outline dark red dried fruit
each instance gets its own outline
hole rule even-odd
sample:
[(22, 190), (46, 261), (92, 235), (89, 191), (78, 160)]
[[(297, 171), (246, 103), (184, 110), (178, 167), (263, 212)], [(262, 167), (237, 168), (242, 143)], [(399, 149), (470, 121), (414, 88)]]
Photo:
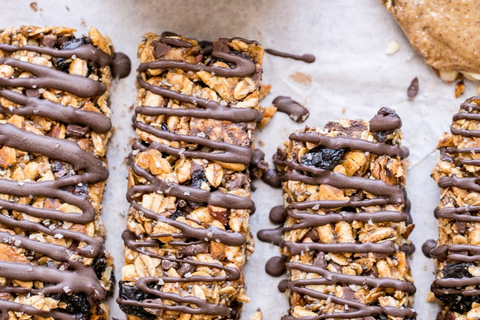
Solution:
[(411, 82), (407, 90), (407, 94), (408, 98), (412, 99), (418, 94), (419, 88), (419, 82), (417, 77), (415, 77)]
[[(141, 302), (148, 299), (156, 299), (157, 297), (151, 294), (145, 292), (141, 290), (134, 286), (125, 285), (125, 281), (119, 281), (119, 295), (122, 300), (129, 300), (134, 301)], [(135, 316), (145, 320), (152, 320), (156, 318), (156, 316), (146, 311), (141, 307), (132, 306), (120, 304), (120, 309), (126, 314)]]
[[(77, 293), (70, 294), (64, 293), (60, 293), (48, 294), (47, 296), (52, 298), (56, 300), (64, 302), (67, 306), (64, 308), (58, 308), (54, 311), (66, 312), (70, 314), (74, 314), (78, 318), (84, 317), (89, 314), (90, 310), (90, 306), (85, 293), (81, 292)], [(51, 286), (54, 284), (48, 283), (44, 286)]]
[[(455, 312), (464, 313), (468, 312), (471, 308), (474, 302), (479, 303), (480, 301), (480, 296), (465, 296), (458, 294), (446, 294), (442, 295), (436, 294), (435, 290), (433, 290), (437, 299), (438, 299), (450, 307), (451, 310)], [(458, 263), (454, 264), (448, 264), (441, 272), (444, 278), (454, 278), (458, 279), (463, 278), (471, 278), (472, 276), (468, 270), (471, 264), (467, 263)]]
[(301, 164), (308, 166), (313, 166), (325, 170), (332, 170), (339, 162), (341, 160), (347, 149), (332, 149), (326, 148), (322, 146), (319, 146), (312, 149), (306, 154), (301, 158)]
[(206, 178), (204, 171), (200, 169), (201, 170), (196, 170), (192, 173), (191, 186), (193, 188), (200, 188), (203, 181), (204, 182), (208, 182), (208, 180)]
[[(61, 44), (61, 50), (71, 50), (87, 44), (91, 44), (91, 39), (87, 37), (84, 37), (80, 38), (75, 38), (65, 41)], [(69, 68), (72, 61), (72, 59), (60, 58), (55, 58), (54, 61), (55, 66), (64, 72), (69, 73)], [(57, 42), (62, 39), (58, 38)]]
[(102, 277), (102, 273), (105, 271), (107, 266), (105, 257), (98, 257), (94, 259), (92, 265), (96, 274), (98, 279), (101, 279)]

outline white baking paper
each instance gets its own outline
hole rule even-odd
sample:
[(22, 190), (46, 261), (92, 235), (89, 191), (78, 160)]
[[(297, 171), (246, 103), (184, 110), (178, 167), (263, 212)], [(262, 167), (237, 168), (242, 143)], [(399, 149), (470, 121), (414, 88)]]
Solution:
[[(263, 82), (274, 86), (272, 92), (261, 104), (268, 105), (276, 95), (287, 95), (306, 105), (310, 111), (310, 118), (303, 124), (296, 124), (283, 114), (277, 114), (269, 125), (257, 134), (257, 140), (265, 144), (262, 148), (270, 159), (276, 148), (292, 130), (308, 125), (322, 126), (328, 121), (344, 117), (370, 119), (383, 105), (395, 109), (402, 117), (405, 142), (411, 150), (408, 178), (408, 193), (412, 203), (412, 213), (416, 228), (410, 237), (418, 248), (411, 263), (417, 287), (415, 308), (421, 320), (434, 319), (437, 309), (435, 304), (426, 303), (427, 294), (433, 279), (433, 261), (425, 258), (420, 249), (425, 240), (436, 237), (437, 231), (433, 211), (439, 200), (438, 188), (429, 175), (438, 155), (435, 149), (437, 137), (449, 128), (452, 116), (462, 101), (477, 92), (476, 84), (466, 82), (466, 92), (457, 100), (454, 96), (454, 86), (443, 83), (412, 49), (391, 16), (378, 0), (355, 1), (351, 0), (324, 1), (252, 0), (223, 1), (219, 0), (117, 0), (55, 0), (36, 0), (37, 12), (30, 7), (31, 1), (19, 0), (12, 1), (0, 0), (0, 27), (24, 25), (63, 25), (76, 28), (81, 33), (87, 33), (91, 25), (110, 36), (117, 50), (126, 53), (137, 68), (136, 51), (143, 34), (150, 31), (157, 33), (168, 30), (199, 39), (240, 36), (259, 40), (265, 47), (296, 53), (314, 53), (318, 59), (313, 65), (266, 55), (265, 60)], [(125, 227), (127, 173), (124, 159), (129, 152), (131, 140), (134, 136), (131, 126), (132, 107), (136, 97), (135, 79), (134, 73), (114, 86), (112, 94), (113, 123), (116, 129), (109, 150), (110, 176), (105, 197), (103, 218), (108, 232), (107, 247), (115, 257), (117, 279), (121, 279), (120, 274), (123, 259), (123, 245), (121, 234)], [(245, 269), (248, 292), (252, 302), (245, 306), (243, 319), (247, 319), (257, 308), (261, 308), (266, 320), (278, 319), (288, 308), (287, 299), (275, 289), (280, 279), (268, 276), (264, 271), (265, 262), (272, 256), (278, 254), (278, 248), (257, 241), (256, 250)], [(270, 208), (282, 202), (281, 190), (272, 190), (261, 182), (256, 182), (257, 191), (253, 195), (258, 210), (251, 218), (252, 231), (255, 235), (260, 228), (273, 227), (267, 219)], [(414, 100), (407, 100), (406, 90), (414, 76), (419, 78), (420, 92)], [(399, 51), (392, 55), (385, 54), (390, 41), (398, 41)], [(125, 319), (114, 300), (110, 299), (113, 317)]]

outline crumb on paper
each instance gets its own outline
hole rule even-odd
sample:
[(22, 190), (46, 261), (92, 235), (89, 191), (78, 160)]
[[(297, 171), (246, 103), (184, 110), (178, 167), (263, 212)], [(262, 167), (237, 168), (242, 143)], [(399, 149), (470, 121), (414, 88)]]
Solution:
[(70, 11), (69, 7), (67, 6), (65, 6), (66, 10), (69, 11)]
[(83, 19), (81, 19), (81, 23), (79, 24), (83, 27), (86, 27), (87, 26), (85, 20)]
[(258, 123), (258, 127), (260, 130), (272, 119), (275, 114), (277, 110), (277, 109), (273, 104), (272, 106), (266, 107), (261, 107), (261, 111), (263, 115), (263, 116), (262, 120)]
[(131, 104), (131, 106), (129, 106), (128, 111), (131, 112), (134, 110), (135, 106), (134, 104)]
[(455, 97), (458, 98), (463, 94), (465, 90), (465, 86), (463, 80), (460, 80), (456, 83), (455, 88)]
[(258, 309), (257, 312), (256, 312), (247, 320), (262, 320), (262, 311), (261, 313), (260, 309)]
[(419, 82), (418, 77), (415, 77), (411, 82), (408, 88), (407, 89), (407, 94), (408, 98), (412, 99), (418, 94), (419, 88)]
[(388, 45), (386, 50), (386, 54), (389, 55), (391, 55), (395, 53), (399, 50), (399, 44), (395, 41), (391, 41)]
[(265, 143), (261, 140), (259, 140), (259, 146), (261, 146), (261, 147), (265, 145)]
[(300, 84), (307, 86), (311, 86), (312, 82), (312, 79), (310, 74), (308, 74), (300, 72), (297, 71), (289, 76), (292, 80)]
[(30, 6), (33, 11), (36, 12), (38, 11), (38, 4), (36, 2), (32, 2), (31, 4), (30, 2)]
[(342, 110), (342, 114), (346, 112), (346, 109), (344, 107)]
[(427, 296), (427, 300), (426, 301), (430, 303), (434, 302), (435, 300), (435, 296), (433, 292), (429, 292)]

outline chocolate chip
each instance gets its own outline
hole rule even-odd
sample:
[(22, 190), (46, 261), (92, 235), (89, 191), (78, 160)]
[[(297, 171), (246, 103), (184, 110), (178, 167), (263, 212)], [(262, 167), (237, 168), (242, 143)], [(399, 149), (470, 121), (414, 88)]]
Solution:
[(408, 98), (412, 99), (418, 94), (419, 88), (419, 82), (417, 77), (415, 77), (411, 82), (407, 90), (407, 94)]
[(72, 124), (68, 124), (66, 130), (67, 137), (68, 136), (75, 138), (81, 138), (85, 136), (89, 131), (89, 129), (88, 127)]
[(196, 269), (197, 268), (193, 265), (188, 263), (183, 263), (180, 268), (178, 272), (183, 278), (185, 275), (185, 274), (194, 272)]
[(231, 176), (230, 180), (226, 182), (226, 188), (230, 191), (232, 191), (241, 188), (245, 186), (247, 182), (247, 177), (243, 174), (239, 173), (235, 173), (235, 174)]
[(57, 178), (60, 178), (66, 175), (68, 171), (68, 170), (62, 162), (58, 161), (56, 161), (52, 166), (52, 170), (54, 174)]
[(170, 261), (165, 259), (163, 259), (161, 263), (162, 268), (165, 270), (169, 270), (171, 268), (176, 268), (177, 265), (179, 265), (175, 262)]
[(198, 244), (193, 244), (188, 246), (184, 248), (180, 251), (181, 254), (187, 256), (194, 256), (200, 253), (207, 253), (208, 251), (208, 243), (202, 243)]
[(43, 40), (42, 43), (45, 47), (50, 47), (50, 48), (54, 46), (56, 42), (57, 38), (55, 35), (48, 35), (44, 36), (42, 40)]
[(154, 51), (154, 57), (157, 59), (161, 58), (163, 56), (169, 51), (172, 49), (167, 45), (158, 41), (153, 41), (152, 43)]
[(301, 164), (308, 166), (313, 166), (325, 170), (332, 170), (338, 163), (342, 158), (346, 151), (346, 149), (332, 149), (326, 148), (322, 146), (319, 146), (312, 149), (305, 154), (301, 159)]

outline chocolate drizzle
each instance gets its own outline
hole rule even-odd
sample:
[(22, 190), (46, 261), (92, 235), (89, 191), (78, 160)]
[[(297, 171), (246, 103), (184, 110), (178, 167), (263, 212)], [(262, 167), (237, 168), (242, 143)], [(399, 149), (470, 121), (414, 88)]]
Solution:
[(274, 105), (278, 111), (287, 114), (292, 119), (296, 122), (302, 123), (307, 119), (309, 115), (309, 111), (299, 103), (295, 101), (289, 97), (283, 96), (279, 96), (272, 101)]
[[(434, 240), (428, 240), (423, 246), (423, 251), (426, 256), (442, 262), (445, 267), (454, 266), (460, 263), (472, 263), (480, 261), (480, 247), (475, 245), (461, 244), (442, 245)], [(480, 294), (480, 289), (466, 289), (460, 287), (480, 285), (480, 276), (471, 276), (457, 278), (444, 276), (435, 280), (431, 287), (432, 292), (441, 300), (453, 309), (458, 311), (457, 301), (463, 301), (461, 297), (476, 296)], [(460, 105), (460, 111), (453, 116), (453, 123), (450, 128), (451, 134), (466, 137), (480, 137), (480, 131), (469, 129), (473, 126), (464, 126), (462, 122), (458, 123), (457, 121), (467, 120), (480, 121), (480, 97), (476, 96), (468, 99)], [(466, 223), (480, 223), (479, 206), (458, 206), (440, 206), (435, 211), (435, 218), (453, 220), (458, 227), (460, 233), (465, 233)], [(460, 170), (465, 170), (463, 166), (480, 166), (480, 160), (472, 159), (464, 159), (463, 155), (480, 153), (480, 148), (472, 147), (467, 148), (447, 147), (440, 147), (440, 160), (453, 163)], [(452, 175), (441, 177), (438, 181), (438, 186), (443, 189), (456, 188), (474, 192), (480, 192), (479, 177), (459, 177)], [(460, 307), (468, 308), (471, 301)], [(450, 300), (454, 301), (451, 306)]]
[[(255, 80), (260, 78), (261, 71), (250, 58), (230, 52), (227, 39), (219, 39), (211, 43), (206, 43), (199, 55), (210, 55), (214, 58), (222, 60), (234, 67), (227, 68), (162, 59), (148, 63), (142, 63), (139, 67), (138, 84), (146, 90), (163, 97), (166, 101), (159, 107), (139, 106), (135, 109), (134, 128), (168, 141), (186, 142), (200, 146), (199, 150), (180, 149), (156, 142), (145, 143), (137, 142), (133, 144), (133, 150), (144, 151), (155, 149), (167, 155), (250, 165), (254, 154), (251, 146), (245, 145), (239, 146), (226, 142), (209, 140), (205, 137), (179, 134), (155, 128), (137, 120), (139, 115), (150, 116), (162, 115), (227, 121), (240, 124), (261, 121), (262, 115), (258, 110), (250, 108), (238, 108), (196, 96), (179, 93), (162, 86), (148, 84), (144, 77), (146, 71), (152, 69), (164, 71), (168, 69), (178, 69), (195, 72), (204, 71), (222, 77), (251, 77)], [(245, 209), (253, 212), (255, 208), (253, 201), (249, 198), (242, 197), (220, 191), (209, 191), (162, 180), (135, 164), (132, 155), (127, 162), (135, 175), (146, 179), (149, 185), (135, 185), (128, 189), (127, 198), (133, 208), (147, 218), (167, 224), (180, 230), (179, 234), (150, 234), (151, 237), (171, 236), (174, 240), (169, 245), (185, 247), (181, 252), (185, 255), (196, 255), (198, 251), (208, 247), (210, 241), (216, 241), (229, 246), (243, 246), (246, 242), (245, 236), (239, 233), (214, 227), (196, 228), (177, 220), (160, 215), (141, 206), (136, 199), (143, 194), (155, 192), (174, 197), (185, 201), (231, 209)], [(233, 310), (224, 305), (208, 303), (204, 300), (193, 297), (183, 297), (176, 294), (162, 292), (150, 286), (161, 281), (165, 283), (174, 282), (198, 282), (235, 281), (240, 279), (241, 275), (238, 269), (214, 263), (199, 262), (187, 259), (179, 259), (155, 254), (145, 248), (161, 248), (161, 242), (154, 240), (142, 240), (129, 231), (124, 231), (123, 238), (126, 246), (132, 250), (162, 260), (198, 266), (206, 266), (214, 269), (225, 270), (226, 277), (194, 276), (188, 278), (152, 277), (145, 277), (135, 281), (135, 287), (159, 299), (147, 299), (141, 302), (119, 297), (116, 301), (121, 305), (183, 312), (190, 314), (203, 314), (233, 317)], [(193, 44), (179, 38), (176, 34), (165, 31), (154, 45), (156, 57), (160, 57), (172, 47), (191, 49)], [(178, 101), (180, 108), (168, 107), (167, 99)], [(174, 301), (173, 305), (161, 303), (162, 300)]]
[(312, 63), (316, 60), (315, 56), (311, 54), (307, 54), (299, 55), (283, 52), (277, 50), (271, 49), (267, 49), (264, 51), (272, 55), (284, 58), (288, 58), (296, 60), (299, 60), (308, 63)]
[[(68, 186), (90, 185), (107, 180), (108, 171), (103, 161), (80, 147), (76, 142), (47, 136), (38, 135), (21, 129), (9, 123), (2, 123), (0, 127), (0, 145), (43, 156), (71, 164), (77, 174), (67, 176), (50, 181), (32, 182), (0, 179), (0, 193), (21, 197), (41, 197), (54, 198), (76, 206), (82, 210), (82, 214), (35, 207), (8, 201), (0, 200), (0, 209), (13, 210), (44, 220), (48, 219), (85, 225), (95, 220), (95, 209), (88, 199), (65, 190)], [(40, 232), (47, 235), (63, 237), (85, 244), (81, 248), (74, 244), (69, 248), (51, 243), (40, 242), (21, 235), (12, 235), (6, 232), (0, 232), (0, 242), (29, 250), (66, 264), (66, 271), (52, 267), (16, 262), (0, 261), (0, 276), (11, 280), (36, 281), (53, 284), (42, 288), (27, 288), (16, 286), (1, 286), (0, 292), (43, 294), (62, 294), (68, 292), (85, 294), (91, 307), (95, 306), (96, 301), (105, 299), (106, 294), (92, 266), (84, 266), (81, 257), (92, 258), (104, 257), (105, 250), (102, 238), (93, 238), (84, 233), (59, 227), (48, 226), (25, 219), (18, 220), (11, 216), (0, 214), (0, 225), (12, 229), (17, 228), (34, 232)], [(0, 113), (24, 116), (42, 116), (51, 120), (71, 124), (80, 124), (98, 133), (107, 133), (111, 128), (111, 121), (106, 115), (79, 110), (71, 106), (65, 106), (40, 98), (40, 94), (30, 94), (29, 89), (52, 89), (65, 91), (82, 98), (91, 98), (102, 95), (107, 91), (106, 85), (101, 82), (77, 75), (73, 75), (46, 67), (8, 57), (0, 58), (0, 64), (7, 65), (30, 73), (35, 77), (29, 78), (0, 78), (0, 96), (19, 106), (10, 108), (0, 107)], [(97, 64), (101, 67), (112, 66), (117, 60), (92, 45), (85, 45), (69, 50), (60, 50), (48, 47), (41, 47), (30, 45), (19, 47), (7, 44), (0, 44), (0, 50), (10, 53), (23, 50), (49, 55), (58, 58), (70, 58), (74, 55)], [(8, 311), (12, 311), (64, 320), (75, 320), (77, 316), (56, 310), (45, 312), (28, 305), (0, 299), (1, 319), (9, 319)], [(26, 95), (8, 89), (17, 87), (26, 87)], [(121, 76), (128, 74), (125, 64), (119, 70)]]
[[(346, 285), (343, 292), (351, 292), (347, 285), (356, 285), (374, 287), (394, 288), (411, 295), (415, 293), (415, 286), (407, 281), (369, 276), (356, 276), (333, 272), (326, 269), (326, 253), (360, 253), (393, 254), (404, 251), (406, 255), (413, 253), (414, 249), (413, 244), (399, 246), (390, 240), (374, 243), (319, 243), (315, 235), (310, 236), (312, 240), (299, 243), (283, 240), (284, 232), (318, 227), (343, 221), (350, 223), (357, 221), (367, 223), (400, 222), (411, 223), (410, 208), (404, 188), (399, 185), (391, 185), (379, 180), (350, 176), (288, 160), (280, 149), (273, 158), (274, 164), (281, 168), (286, 168), (284, 173), (277, 177), (282, 181), (299, 181), (309, 185), (320, 185), (325, 184), (340, 189), (348, 189), (363, 190), (377, 197), (360, 200), (353, 197), (348, 200), (322, 200), (291, 203), (273, 208), (270, 214), (272, 222), (282, 224), (289, 218), (296, 222), (287, 226), (263, 230), (258, 233), (258, 238), (262, 241), (272, 243), (287, 249), (290, 255), (299, 255), (305, 252), (318, 252), (318, 257), (314, 259), (313, 266), (295, 262), (289, 262), (284, 265), (285, 257), (274, 257), (267, 262), (266, 271), (273, 276), (279, 276), (283, 270), (296, 270), (320, 275), (321, 278), (290, 280), (278, 286), (281, 291), (288, 289), (292, 292), (331, 302), (349, 307), (343, 312), (301, 317), (310, 320), (334, 318), (350, 319), (385, 314), (395, 317), (415, 317), (416, 313), (413, 309), (375, 306), (369, 306), (357, 301), (353, 294), (346, 294), (342, 297), (328, 295), (309, 288), (308, 286), (341, 284)], [(366, 151), (378, 155), (385, 155), (402, 159), (408, 156), (408, 149), (396, 145), (374, 142), (341, 136), (337, 137), (328, 137), (312, 132), (298, 132), (290, 135), (290, 140), (308, 142), (328, 149), (345, 149)], [(369, 122), (373, 130), (387, 131), (399, 129), (402, 123), (399, 118), (381, 116), (380, 113)], [(394, 211), (354, 212), (347, 209), (329, 213), (327, 209), (342, 208), (359, 208), (370, 206), (387, 206), (398, 205), (403, 206), (403, 212)], [(307, 210), (325, 210), (327, 214), (313, 213)], [(297, 319), (290, 315), (281, 318), (285, 320)]]

